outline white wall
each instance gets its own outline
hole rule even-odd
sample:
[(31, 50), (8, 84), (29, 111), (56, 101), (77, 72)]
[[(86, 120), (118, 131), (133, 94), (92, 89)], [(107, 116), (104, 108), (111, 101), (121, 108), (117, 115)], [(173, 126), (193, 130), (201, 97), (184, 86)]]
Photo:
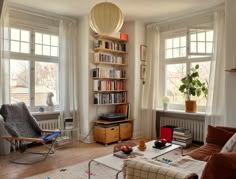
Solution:
[(131, 106), (131, 110), (130, 112), (131, 118), (135, 119), (134, 120), (133, 133), (133, 138), (138, 138), (143, 136), (141, 120), (141, 110), (142, 88), (142, 82), (140, 79), (140, 46), (141, 44), (145, 44), (145, 25), (141, 22), (137, 21), (133, 21), (131, 22), (126, 22), (122, 28), (121, 31), (122, 32), (128, 33), (129, 37), (128, 44), (128, 52), (127, 65), (128, 63), (127, 76), (128, 80), (127, 81), (128, 96), (128, 100)]
[[(235, 65), (236, 63), (236, 13), (236, 1), (234, 0), (226, 0), (226, 9), (225, 13), (226, 21), (226, 69), (230, 69), (233, 68), (233, 57), (235, 57)], [(226, 91), (226, 126), (236, 127), (236, 76), (236, 72), (226, 72), (226, 81), (225, 79), (226, 85), (225, 83)]]

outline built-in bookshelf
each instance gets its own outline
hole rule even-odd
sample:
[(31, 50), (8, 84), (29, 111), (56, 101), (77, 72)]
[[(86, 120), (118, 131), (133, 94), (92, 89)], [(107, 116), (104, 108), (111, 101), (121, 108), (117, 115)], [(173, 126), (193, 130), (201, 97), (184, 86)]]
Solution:
[(127, 44), (127, 40), (122, 39), (115, 37), (103, 35), (95, 35), (94, 46), (94, 55), (93, 62), (96, 67), (92, 69), (93, 83), (93, 93), (94, 99), (93, 103), (97, 105), (113, 105), (124, 104), (128, 102), (127, 99), (126, 81), (127, 81), (126, 73), (126, 69), (127, 63), (126, 64)]

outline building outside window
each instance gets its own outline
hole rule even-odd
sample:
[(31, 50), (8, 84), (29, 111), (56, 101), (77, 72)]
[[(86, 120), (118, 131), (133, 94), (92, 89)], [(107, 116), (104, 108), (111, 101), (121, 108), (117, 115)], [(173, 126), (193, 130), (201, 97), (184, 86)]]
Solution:
[[(185, 98), (183, 94), (178, 90), (181, 84), (181, 79), (197, 64), (199, 64), (200, 68), (199, 70), (200, 80), (204, 81), (207, 83), (209, 82), (209, 78), (211, 62), (211, 58), (213, 53), (213, 35), (214, 33), (212, 28), (191, 28), (189, 29), (179, 30), (175, 32), (163, 32), (161, 35), (161, 73), (161, 86), (163, 86), (161, 92), (163, 96), (168, 96), (170, 100), (170, 108), (172, 109), (183, 110)], [(192, 99), (197, 100), (198, 108), (203, 112), (206, 104), (206, 99), (203, 95), (199, 97), (193, 97)]]
[(49, 32), (44, 32), (40, 30), (32, 28), (16, 27), (12, 26), (10, 29), (10, 62), (9, 66), (10, 72), (9, 76), (10, 90), (10, 102), (11, 104), (23, 101), (28, 106), (35, 111), (39, 106), (46, 106), (47, 93), (52, 92), (54, 95), (53, 99), (54, 105), (59, 105), (59, 38), (57, 33), (48, 31)]

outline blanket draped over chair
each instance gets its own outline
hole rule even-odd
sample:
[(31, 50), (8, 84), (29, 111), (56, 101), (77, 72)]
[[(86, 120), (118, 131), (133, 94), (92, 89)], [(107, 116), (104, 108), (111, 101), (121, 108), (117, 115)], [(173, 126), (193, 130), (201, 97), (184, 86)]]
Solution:
[[(35, 154), (39, 154), (44, 156), (45, 157), (41, 160), (45, 160), (50, 153), (54, 153), (53, 146), (54, 146), (56, 137), (60, 135), (60, 131), (58, 130), (41, 130), (35, 118), (32, 116), (24, 102), (19, 102), (21, 103), (13, 104), (3, 104), (0, 110), (0, 116), (1, 114), (4, 120), (4, 124), (5, 128), (11, 136), (0, 136), (0, 138), (5, 139), (13, 143), (14, 145), (13, 141), (18, 141), (17, 145), (22, 153), (23, 152), (25, 151), (28, 144), (31, 143), (40, 143), (45, 145), (45, 147), (48, 142), (51, 145), (48, 148), (48, 152), (42, 153), (33, 153)], [(17, 163), (28, 164), (27, 162), (16, 162), (16, 160), (13, 162)], [(31, 162), (29, 163), (33, 163), (35, 162)]]

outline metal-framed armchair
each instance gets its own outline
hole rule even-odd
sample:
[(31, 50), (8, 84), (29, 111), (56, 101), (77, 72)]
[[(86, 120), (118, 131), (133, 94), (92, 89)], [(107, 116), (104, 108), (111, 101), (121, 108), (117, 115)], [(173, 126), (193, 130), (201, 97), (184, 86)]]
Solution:
[[(29, 154), (33, 157), (30, 157), (33, 160), (29, 160), (29, 158), (24, 155), (22, 155), (11, 162), (22, 164), (31, 164), (40, 161), (45, 160), (49, 154), (54, 154), (54, 146), (56, 139), (61, 133), (59, 130), (41, 130), (36, 120), (30, 113), (27, 107), (24, 102), (21, 102), (16, 104), (3, 104), (0, 110), (0, 114), (4, 120), (4, 126), (10, 135), (8, 136), (0, 136), (1, 139), (6, 139), (18, 148), (20, 152), (28, 152), (25, 154)], [(30, 152), (26, 151), (31, 143), (40, 143), (47, 147), (47, 152), (34, 152), (30, 151)], [(39, 158), (34, 155), (40, 156)]]

